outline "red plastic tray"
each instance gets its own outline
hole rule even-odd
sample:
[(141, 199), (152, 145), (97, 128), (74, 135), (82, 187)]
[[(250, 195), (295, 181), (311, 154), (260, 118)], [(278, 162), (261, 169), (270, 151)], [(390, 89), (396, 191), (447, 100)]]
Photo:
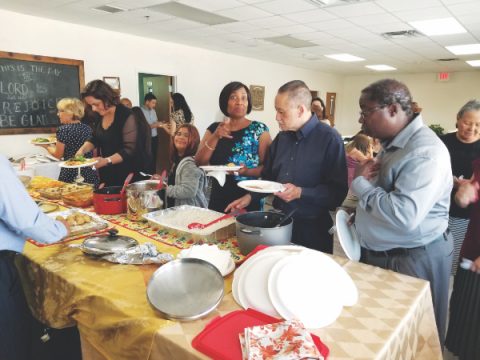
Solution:
[[(216, 317), (193, 339), (192, 344), (194, 348), (215, 360), (242, 360), (242, 352), (239, 339), (239, 334), (243, 332), (245, 328), (255, 326), (269, 324), (279, 322), (283, 320), (270, 316), (252, 309), (234, 311), (222, 317)], [(312, 338), (323, 357), (327, 359), (329, 354), (329, 350), (327, 346), (323, 344), (318, 336), (312, 334)]]

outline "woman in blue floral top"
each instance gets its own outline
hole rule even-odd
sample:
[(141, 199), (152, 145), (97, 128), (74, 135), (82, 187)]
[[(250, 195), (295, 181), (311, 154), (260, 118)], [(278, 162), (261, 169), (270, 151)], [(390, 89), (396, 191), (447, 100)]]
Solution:
[[(238, 175), (227, 175), (224, 187), (220, 186), (217, 181), (213, 182), (209, 205), (209, 208), (222, 213), (230, 202), (244, 195), (246, 191), (237, 186), (237, 181), (256, 178), (260, 177), (264, 159), (271, 141), (268, 127), (261, 122), (248, 120), (246, 116), (252, 110), (251, 95), (247, 86), (239, 82), (231, 82), (224, 87), (219, 98), (220, 110), (228, 117), (222, 122), (215, 122), (209, 126), (202, 140), (196, 156), (197, 165), (226, 165), (230, 163), (244, 166), (238, 171)], [(254, 202), (248, 207), (248, 211), (258, 210), (260, 206), (259, 202)]]

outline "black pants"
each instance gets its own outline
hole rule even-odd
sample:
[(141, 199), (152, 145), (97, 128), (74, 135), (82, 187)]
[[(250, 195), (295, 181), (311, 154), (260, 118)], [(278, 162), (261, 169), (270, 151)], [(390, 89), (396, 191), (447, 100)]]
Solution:
[(26, 360), (30, 358), (32, 317), (26, 302), (21, 283), (17, 270), (14, 264), (14, 252), (0, 251), (0, 359), (5, 360)]
[(446, 324), (448, 307), (449, 283), (453, 252), (453, 237), (448, 230), (429, 244), (424, 246), (396, 254), (390, 254), (370, 251), (362, 248), (361, 262), (368, 264), (395, 271), (399, 273), (415, 277), (429, 281), (437, 326), (440, 342), (442, 345), (445, 337)]
[(293, 223), (292, 238), (292, 242), (312, 249), (321, 251), (326, 253), (333, 254), (333, 236), (329, 234), (329, 230), (332, 226), (332, 221), (330, 215), (324, 215), (326, 216), (315, 218), (295, 218)]

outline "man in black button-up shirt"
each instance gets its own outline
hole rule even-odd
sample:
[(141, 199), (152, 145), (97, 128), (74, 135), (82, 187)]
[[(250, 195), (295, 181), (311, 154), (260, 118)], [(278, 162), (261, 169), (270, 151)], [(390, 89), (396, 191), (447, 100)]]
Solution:
[[(279, 124), (281, 131), (276, 137), (269, 149), (262, 173), (262, 179), (276, 181), (284, 184), (286, 190), (274, 194), (274, 207), (287, 214), (294, 208), (298, 208), (294, 216), (292, 242), (314, 249), (330, 253), (333, 253), (333, 240), (328, 231), (332, 225), (332, 220), (329, 214), (329, 210), (333, 210), (342, 203), (348, 191), (346, 162), (343, 141), (336, 130), (320, 122), (315, 114), (311, 113), (310, 105), (312, 100), (310, 91), (303, 81), (295, 80), (284, 84), (278, 91), (275, 101), (275, 107), (277, 112), (276, 119)], [(226, 211), (236, 208), (244, 208), (249, 204), (253, 195), (248, 194), (233, 202), (227, 207)]]

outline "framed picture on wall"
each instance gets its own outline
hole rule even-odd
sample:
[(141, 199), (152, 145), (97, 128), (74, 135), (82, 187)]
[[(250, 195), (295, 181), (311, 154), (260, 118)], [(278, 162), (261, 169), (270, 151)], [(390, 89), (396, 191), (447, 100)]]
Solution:
[(250, 89), (252, 100), (252, 110), (259, 111), (263, 111), (264, 109), (264, 104), (265, 88), (264, 86), (254, 85), (250, 85)]
[(113, 89), (119, 92), (120, 92), (121, 88), (120, 87), (120, 81), (119, 77), (103, 77), (103, 81), (109, 85)]

